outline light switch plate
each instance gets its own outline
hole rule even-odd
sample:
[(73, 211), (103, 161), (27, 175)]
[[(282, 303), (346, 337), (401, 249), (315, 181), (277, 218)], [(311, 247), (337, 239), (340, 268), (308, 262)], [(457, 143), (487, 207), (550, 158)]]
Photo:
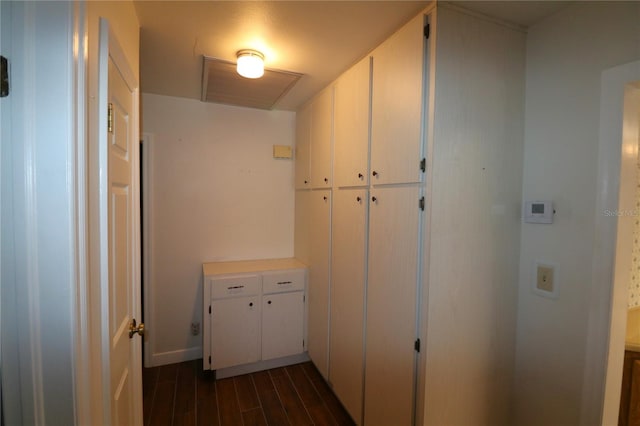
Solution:
[(287, 159), (291, 159), (292, 157), (292, 150), (291, 146), (279, 145), (273, 145), (273, 157), (276, 158)]
[(547, 262), (536, 261), (534, 265), (532, 284), (532, 288), (533, 292), (543, 297), (551, 298), (555, 299), (558, 298), (558, 278), (557, 265)]

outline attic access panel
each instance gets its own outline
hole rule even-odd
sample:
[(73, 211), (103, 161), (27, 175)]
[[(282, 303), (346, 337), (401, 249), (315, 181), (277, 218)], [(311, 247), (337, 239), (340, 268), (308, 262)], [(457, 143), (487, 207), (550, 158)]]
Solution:
[(272, 109), (278, 101), (292, 88), (303, 74), (265, 68), (263, 77), (256, 79), (250, 79), (240, 76), (236, 71), (236, 64), (232, 62), (205, 56), (203, 63), (202, 101), (207, 102), (219, 103), (263, 109)]

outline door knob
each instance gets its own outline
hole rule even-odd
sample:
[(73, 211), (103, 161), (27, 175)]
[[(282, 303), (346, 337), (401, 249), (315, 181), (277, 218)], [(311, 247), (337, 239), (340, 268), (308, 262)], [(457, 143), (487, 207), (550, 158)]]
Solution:
[(134, 334), (138, 333), (141, 336), (143, 336), (145, 332), (145, 328), (144, 323), (140, 323), (139, 325), (136, 325), (136, 320), (134, 319), (133, 318), (129, 326), (129, 339), (133, 338)]

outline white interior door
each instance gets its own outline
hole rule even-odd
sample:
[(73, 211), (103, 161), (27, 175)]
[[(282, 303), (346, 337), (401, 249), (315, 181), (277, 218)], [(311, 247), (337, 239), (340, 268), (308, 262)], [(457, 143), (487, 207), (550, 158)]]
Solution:
[[(103, 305), (109, 314), (102, 332), (107, 335), (108, 341), (102, 343), (109, 348), (104, 355), (103, 365), (109, 376), (104, 385), (108, 387), (110, 402), (110, 423), (121, 425), (142, 425), (141, 340), (135, 333), (130, 333), (130, 329), (140, 317), (140, 273), (139, 168), (137, 92), (137, 84), (125, 58), (113, 36), (108, 35), (107, 90), (108, 111), (106, 147), (107, 169), (106, 184), (106, 212), (102, 212), (106, 217), (106, 232), (108, 263), (107, 291), (103, 293)], [(104, 25), (103, 40), (108, 25)]]

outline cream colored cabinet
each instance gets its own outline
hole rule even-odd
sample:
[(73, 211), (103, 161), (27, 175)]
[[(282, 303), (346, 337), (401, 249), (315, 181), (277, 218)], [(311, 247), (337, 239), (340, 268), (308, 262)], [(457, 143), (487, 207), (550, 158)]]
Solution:
[(332, 184), (332, 165), (333, 133), (333, 87), (329, 87), (320, 93), (311, 103), (311, 132), (310, 139), (311, 143), (310, 158), (311, 188), (329, 188)]
[(420, 182), (424, 179), (421, 164), (424, 143), (422, 133), (423, 113), (423, 79), (424, 71), (423, 62), (425, 46), (424, 25), (425, 16), (420, 14), (373, 51), (371, 118), (371, 185)]
[(415, 186), (375, 188), (370, 191), (368, 262), (368, 277), (366, 303), (366, 352), (364, 421), (368, 426), (381, 425), (408, 425), (412, 423), (415, 382), (415, 368), (416, 352), (414, 348), (417, 334), (416, 324), (419, 300), (418, 281), (420, 207), (421, 187)]
[(211, 355), (211, 369), (219, 369), (241, 364), (256, 362), (260, 359), (260, 298), (261, 288), (260, 275), (248, 275), (246, 276), (234, 276), (214, 279), (210, 280), (211, 292), (211, 313), (210, 317)]
[(367, 231), (368, 189), (342, 189), (334, 191), (332, 210), (332, 233), (330, 327), (330, 352), (329, 361), (330, 365), (329, 380), (335, 393), (356, 423), (362, 424), (364, 353), (365, 285), (367, 249), (366, 242)]
[(328, 378), (329, 311), (330, 259), (330, 228), (331, 194), (330, 190), (311, 191), (309, 202), (310, 219), (309, 224), (310, 258), (308, 288), (308, 352), (311, 359), (324, 377)]
[(304, 344), (303, 334), (304, 330), (304, 322), (298, 320), (304, 317), (304, 295), (305, 273), (303, 269), (292, 271), (266, 272), (263, 277), (262, 316), (262, 356), (262, 360), (268, 360), (293, 355), (303, 352)]
[(204, 278), (203, 295), (205, 317), (203, 321), (203, 369), (216, 371), (219, 378), (275, 367), (308, 360), (304, 353), (305, 323), (306, 265), (295, 259), (273, 259), (267, 260), (207, 263), (203, 265)]
[(342, 75), (336, 82), (334, 94), (334, 174), (335, 186), (342, 187), (365, 186), (369, 183), (369, 137), (370, 83), (371, 57), (366, 57)]
[(296, 117), (295, 168), (295, 188), (300, 189), (311, 188), (310, 165), (310, 151), (311, 147), (310, 143), (311, 131), (311, 105), (308, 104), (296, 112)]

